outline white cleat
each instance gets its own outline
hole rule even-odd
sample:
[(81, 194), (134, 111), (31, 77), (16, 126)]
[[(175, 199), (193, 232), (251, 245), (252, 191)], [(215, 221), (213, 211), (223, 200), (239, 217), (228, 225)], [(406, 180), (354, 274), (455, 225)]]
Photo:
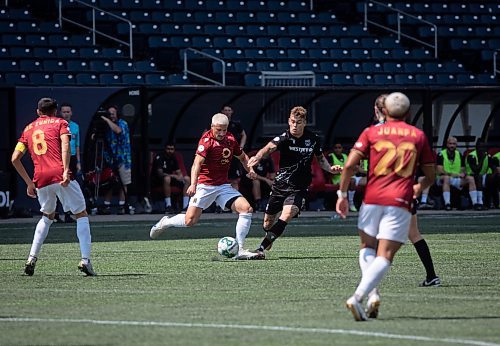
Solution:
[(151, 239), (155, 239), (159, 237), (164, 231), (167, 228), (171, 226), (168, 223), (169, 216), (163, 216), (157, 223), (151, 227), (150, 233), (150, 237)]
[(238, 253), (234, 258), (236, 260), (258, 260), (265, 259), (265, 256), (263, 252), (251, 252), (248, 250), (244, 249), (240, 249)]
[(370, 296), (367, 301), (366, 310), (366, 315), (370, 318), (376, 319), (378, 317), (380, 302), (380, 298), (379, 294), (375, 293)]
[(354, 296), (353, 296), (346, 301), (346, 306), (348, 310), (350, 310), (353, 316), (356, 321), (366, 321), (367, 317), (360, 303), (356, 300)]

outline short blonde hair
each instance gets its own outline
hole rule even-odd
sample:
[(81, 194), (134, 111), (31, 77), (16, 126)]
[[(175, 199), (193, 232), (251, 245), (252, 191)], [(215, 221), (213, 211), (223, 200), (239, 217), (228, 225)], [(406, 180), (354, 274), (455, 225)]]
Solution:
[(306, 119), (307, 115), (307, 111), (305, 108), (300, 106), (295, 106), (297, 107), (293, 107), (290, 112), (290, 116), (298, 117), (299, 118)]
[(393, 92), (387, 96), (384, 102), (385, 107), (389, 116), (396, 118), (403, 118), (408, 113), (410, 105), (410, 101), (408, 97), (404, 94), (400, 92)]
[(212, 118), (212, 125), (227, 125), (229, 124), (229, 120), (227, 116), (225, 114), (221, 113), (216, 113)]

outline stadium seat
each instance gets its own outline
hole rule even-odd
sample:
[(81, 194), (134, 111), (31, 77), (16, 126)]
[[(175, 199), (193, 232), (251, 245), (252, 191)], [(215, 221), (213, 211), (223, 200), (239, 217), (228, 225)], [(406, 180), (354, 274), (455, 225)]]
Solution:
[(70, 73), (54, 73), (52, 76), (52, 80), (54, 84), (61, 85), (75, 85), (76, 83), (76, 75), (74, 75)]
[(101, 85), (118, 85), (123, 83), (119, 74), (107, 73), (103, 73), (99, 75), (99, 80)]
[(100, 82), (98, 77), (96, 74), (86, 73), (78, 73), (76, 76), (76, 81), (78, 85), (98, 85)]
[(122, 81), (124, 84), (131, 85), (143, 85), (145, 82), (144, 77), (142, 74), (136, 73), (126, 73), (122, 74)]
[(148, 85), (163, 85), (163, 86), (167, 85), (168, 81), (168, 79), (166, 75), (159, 73), (157, 73), (153, 74), (149, 73), (145, 75), (145, 83)]

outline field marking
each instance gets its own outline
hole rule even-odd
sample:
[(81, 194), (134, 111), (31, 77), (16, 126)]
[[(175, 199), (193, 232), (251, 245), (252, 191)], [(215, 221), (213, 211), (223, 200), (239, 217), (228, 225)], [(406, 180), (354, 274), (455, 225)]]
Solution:
[(341, 329), (311, 328), (276, 326), (242, 325), (234, 324), (189, 323), (167, 322), (143, 321), (123, 321), (80, 319), (24, 318), (13, 318), (0, 318), (0, 322), (30, 322), (53, 323), (65, 323), (107, 325), (142, 326), (176, 327), (191, 328), (237, 329), (252, 330), (260, 330), (307, 333), (328, 334), (343, 334), (361, 336), (367, 336), (392, 339), (432, 342), (482, 346), (500, 346), (500, 344), (466, 339), (440, 338), (435, 338), (422, 336), (384, 333), (380, 332), (371, 332), (356, 330)]

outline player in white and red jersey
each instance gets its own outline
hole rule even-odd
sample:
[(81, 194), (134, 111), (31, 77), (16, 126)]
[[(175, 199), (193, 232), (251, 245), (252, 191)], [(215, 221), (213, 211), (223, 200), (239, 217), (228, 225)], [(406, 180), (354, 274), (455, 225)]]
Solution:
[[(361, 240), (361, 249), (359, 254), (362, 278), (353, 296), (347, 300), (346, 305), (357, 321), (367, 320), (367, 316), (361, 305), (362, 300), (377, 286), (389, 269), (395, 254), (407, 240), (411, 217), (412, 199), (433, 182), (435, 175), (434, 158), (425, 134), (420, 130), (404, 122), (408, 114), (410, 102), (406, 95), (396, 91), (386, 97), (383, 110), (386, 114), (386, 123), (366, 128), (356, 142), (344, 167), (338, 192), (337, 211), (344, 219), (348, 212), (347, 189), (351, 178), (361, 159), (368, 158), (370, 163), (368, 178), (364, 200), (359, 213), (358, 227)], [(418, 164), (426, 177), (419, 183), (414, 185), (416, 167)], [(373, 305), (369, 299), (367, 313), (370, 314), (370, 308), (378, 308), (379, 300)]]
[(179, 214), (170, 218), (165, 216), (151, 228), (150, 237), (155, 240), (167, 227), (191, 227), (198, 222), (203, 210), (207, 208), (214, 202), (223, 209), (231, 209), (239, 214), (236, 226), (236, 239), (239, 245), (239, 252), (235, 259), (260, 259), (261, 255), (244, 249), (244, 242), (250, 228), (253, 209), (245, 198), (230, 185), (228, 178), (228, 173), (233, 156), (239, 159), (247, 170), (249, 178), (255, 179), (256, 175), (253, 169), (247, 167), (248, 156), (243, 151), (232, 134), (227, 131), (229, 121), (226, 115), (217, 112), (212, 118), (211, 129), (205, 132), (199, 141), (194, 161), (191, 170), (191, 184), (187, 190), (187, 194), (191, 197), (186, 214)]
[[(96, 276), (90, 262), (91, 242), (90, 226), (86, 209), (85, 199), (78, 183), (72, 179), (69, 168), (70, 156), (70, 139), (71, 135), (68, 123), (63, 119), (55, 117), (57, 109), (57, 102), (50, 98), (43, 98), (39, 100), (37, 109), (38, 119), (26, 126), (20, 138), (12, 155), (12, 163), (27, 185), (27, 195), (33, 198), (38, 198), (43, 215), (36, 227), (33, 241), (29, 256), (25, 266), (25, 274), (32, 276), (34, 272), (37, 259), (44, 241), (54, 220), (57, 198), (61, 201), (64, 211), (71, 211), (77, 218), (77, 235), (79, 240), (82, 258), (78, 268), (88, 276)], [(33, 181), (29, 176), (21, 160), (27, 150), (30, 154), (34, 165), (34, 176)]]

